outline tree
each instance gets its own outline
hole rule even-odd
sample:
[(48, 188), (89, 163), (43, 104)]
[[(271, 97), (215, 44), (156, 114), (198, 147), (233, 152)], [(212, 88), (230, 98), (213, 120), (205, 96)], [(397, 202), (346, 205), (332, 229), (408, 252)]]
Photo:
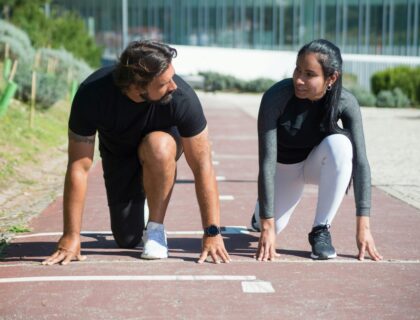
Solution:
[(0, 5), (2, 8), (2, 15), (4, 19), (8, 20), (28, 33), (30, 39), (35, 48), (63, 48), (72, 53), (77, 57), (82, 59), (94, 67), (99, 66), (102, 53), (102, 49), (95, 42), (93, 38), (89, 35), (86, 27), (83, 21), (77, 13), (66, 11), (52, 10), (49, 18), (44, 13), (43, 6), (51, 1), (39, 0), (0, 0)]

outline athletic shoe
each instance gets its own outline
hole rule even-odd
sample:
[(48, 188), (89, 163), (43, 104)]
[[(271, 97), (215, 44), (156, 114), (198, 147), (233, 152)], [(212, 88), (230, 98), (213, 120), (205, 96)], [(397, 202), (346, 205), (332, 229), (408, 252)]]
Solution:
[(143, 237), (144, 248), (142, 253), (141, 258), (150, 260), (155, 259), (164, 259), (168, 257), (168, 251), (167, 240), (164, 226), (165, 225), (153, 222), (148, 222), (147, 228), (144, 232)]
[(337, 256), (336, 252), (332, 244), (331, 235), (329, 229), (330, 225), (320, 225), (313, 228), (312, 231), (308, 234), (308, 238), (310, 245), (311, 243), (312, 249), (311, 258), (320, 260), (324, 260), (334, 258)]
[(257, 217), (255, 213), (256, 212), (254, 212), (251, 219), (251, 229), (252, 229), (257, 232), (260, 232), (261, 230), (260, 224), (260, 220), (259, 216)]

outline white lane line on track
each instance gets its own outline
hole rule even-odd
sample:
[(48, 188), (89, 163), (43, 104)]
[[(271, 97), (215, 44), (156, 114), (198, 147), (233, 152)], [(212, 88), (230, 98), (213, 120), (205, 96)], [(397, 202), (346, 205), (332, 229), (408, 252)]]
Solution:
[(226, 179), (226, 177), (224, 176), (216, 176), (216, 181), (225, 181)]
[[(222, 231), (222, 234), (230, 235), (231, 234), (249, 234), (250, 232), (247, 227), (243, 226), (228, 226), (224, 227), (221, 227)], [(20, 239), (36, 237), (53, 236), (61, 236), (63, 232), (45, 232), (43, 233), (37, 233), (22, 235), (17, 235), (12, 238), (16, 239)], [(202, 235), (204, 231), (166, 231), (167, 235)], [(112, 231), (82, 231), (80, 235), (112, 235)]]
[(116, 275), (112, 276), (51, 276), (29, 277), (7, 278), (0, 278), (0, 283), (16, 283), (39, 282), (49, 282), (72, 281), (249, 281), (256, 280), (256, 276), (244, 276), (222, 275), (156, 275), (146, 276), (144, 275), (140, 276), (130, 275), (126, 276), (120, 275)]
[(274, 293), (275, 291), (271, 283), (272, 282), (262, 281), (242, 281), (242, 289), (244, 293)]
[(220, 195), (219, 198), (221, 201), (229, 201), (234, 200), (234, 196), (230, 195)]
[[(272, 264), (301, 264), (314, 265), (322, 263), (335, 264), (370, 264), (374, 265), (381, 264), (395, 265), (400, 264), (406, 265), (415, 264), (413, 265), (420, 264), (420, 260), (383, 260), (378, 262), (366, 260), (363, 262), (356, 260), (336, 260), (338, 259), (323, 261), (316, 261), (311, 259), (303, 260), (305, 259), (299, 260), (295, 259), (283, 260), (278, 259), (269, 263)], [(171, 259), (165, 259), (164, 261), (158, 260), (154, 261), (138, 259), (134, 260), (86, 260), (82, 262), (76, 262), (79, 264), (92, 264), (96, 265), (101, 264), (101, 265), (114, 264), (149, 264), (153, 263), (178, 264), (185, 264), (185, 260), (182, 258), (171, 257)], [(23, 261), (19, 263), (8, 263), (0, 264), (0, 269), (22, 267), (31, 267), (38, 268), (42, 267), (39, 262), (33, 262)], [(254, 259), (237, 260), (233, 257), (232, 263), (239, 264), (260, 264), (262, 263)]]

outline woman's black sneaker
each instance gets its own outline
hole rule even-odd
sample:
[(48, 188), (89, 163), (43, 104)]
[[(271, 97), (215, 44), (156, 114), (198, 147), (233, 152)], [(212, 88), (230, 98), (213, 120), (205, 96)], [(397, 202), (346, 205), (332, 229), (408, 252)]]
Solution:
[(312, 248), (311, 258), (319, 260), (324, 260), (334, 258), (337, 256), (336, 252), (333, 246), (332, 247), (331, 235), (329, 231), (329, 225), (321, 225), (314, 227), (308, 235), (308, 239), (310, 244), (311, 244)]

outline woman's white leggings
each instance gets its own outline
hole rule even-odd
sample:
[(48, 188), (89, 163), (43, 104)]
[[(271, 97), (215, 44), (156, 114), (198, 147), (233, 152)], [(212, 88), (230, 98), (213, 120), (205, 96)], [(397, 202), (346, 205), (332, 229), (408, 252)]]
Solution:
[[(345, 135), (339, 134), (334, 134), (328, 136), (317, 146), (312, 150), (306, 160), (295, 164), (285, 164), (277, 163), (275, 181), (274, 217), (276, 229), (276, 233), (280, 233), (286, 226), (295, 208), (299, 202), (302, 196), (305, 183), (318, 185), (318, 199), (315, 217), (313, 226), (331, 224), (342, 201), (351, 176), (353, 151), (351, 142)], [(259, 224), (259, 206), (257, 201), (255, 212), (255, 217)]]

